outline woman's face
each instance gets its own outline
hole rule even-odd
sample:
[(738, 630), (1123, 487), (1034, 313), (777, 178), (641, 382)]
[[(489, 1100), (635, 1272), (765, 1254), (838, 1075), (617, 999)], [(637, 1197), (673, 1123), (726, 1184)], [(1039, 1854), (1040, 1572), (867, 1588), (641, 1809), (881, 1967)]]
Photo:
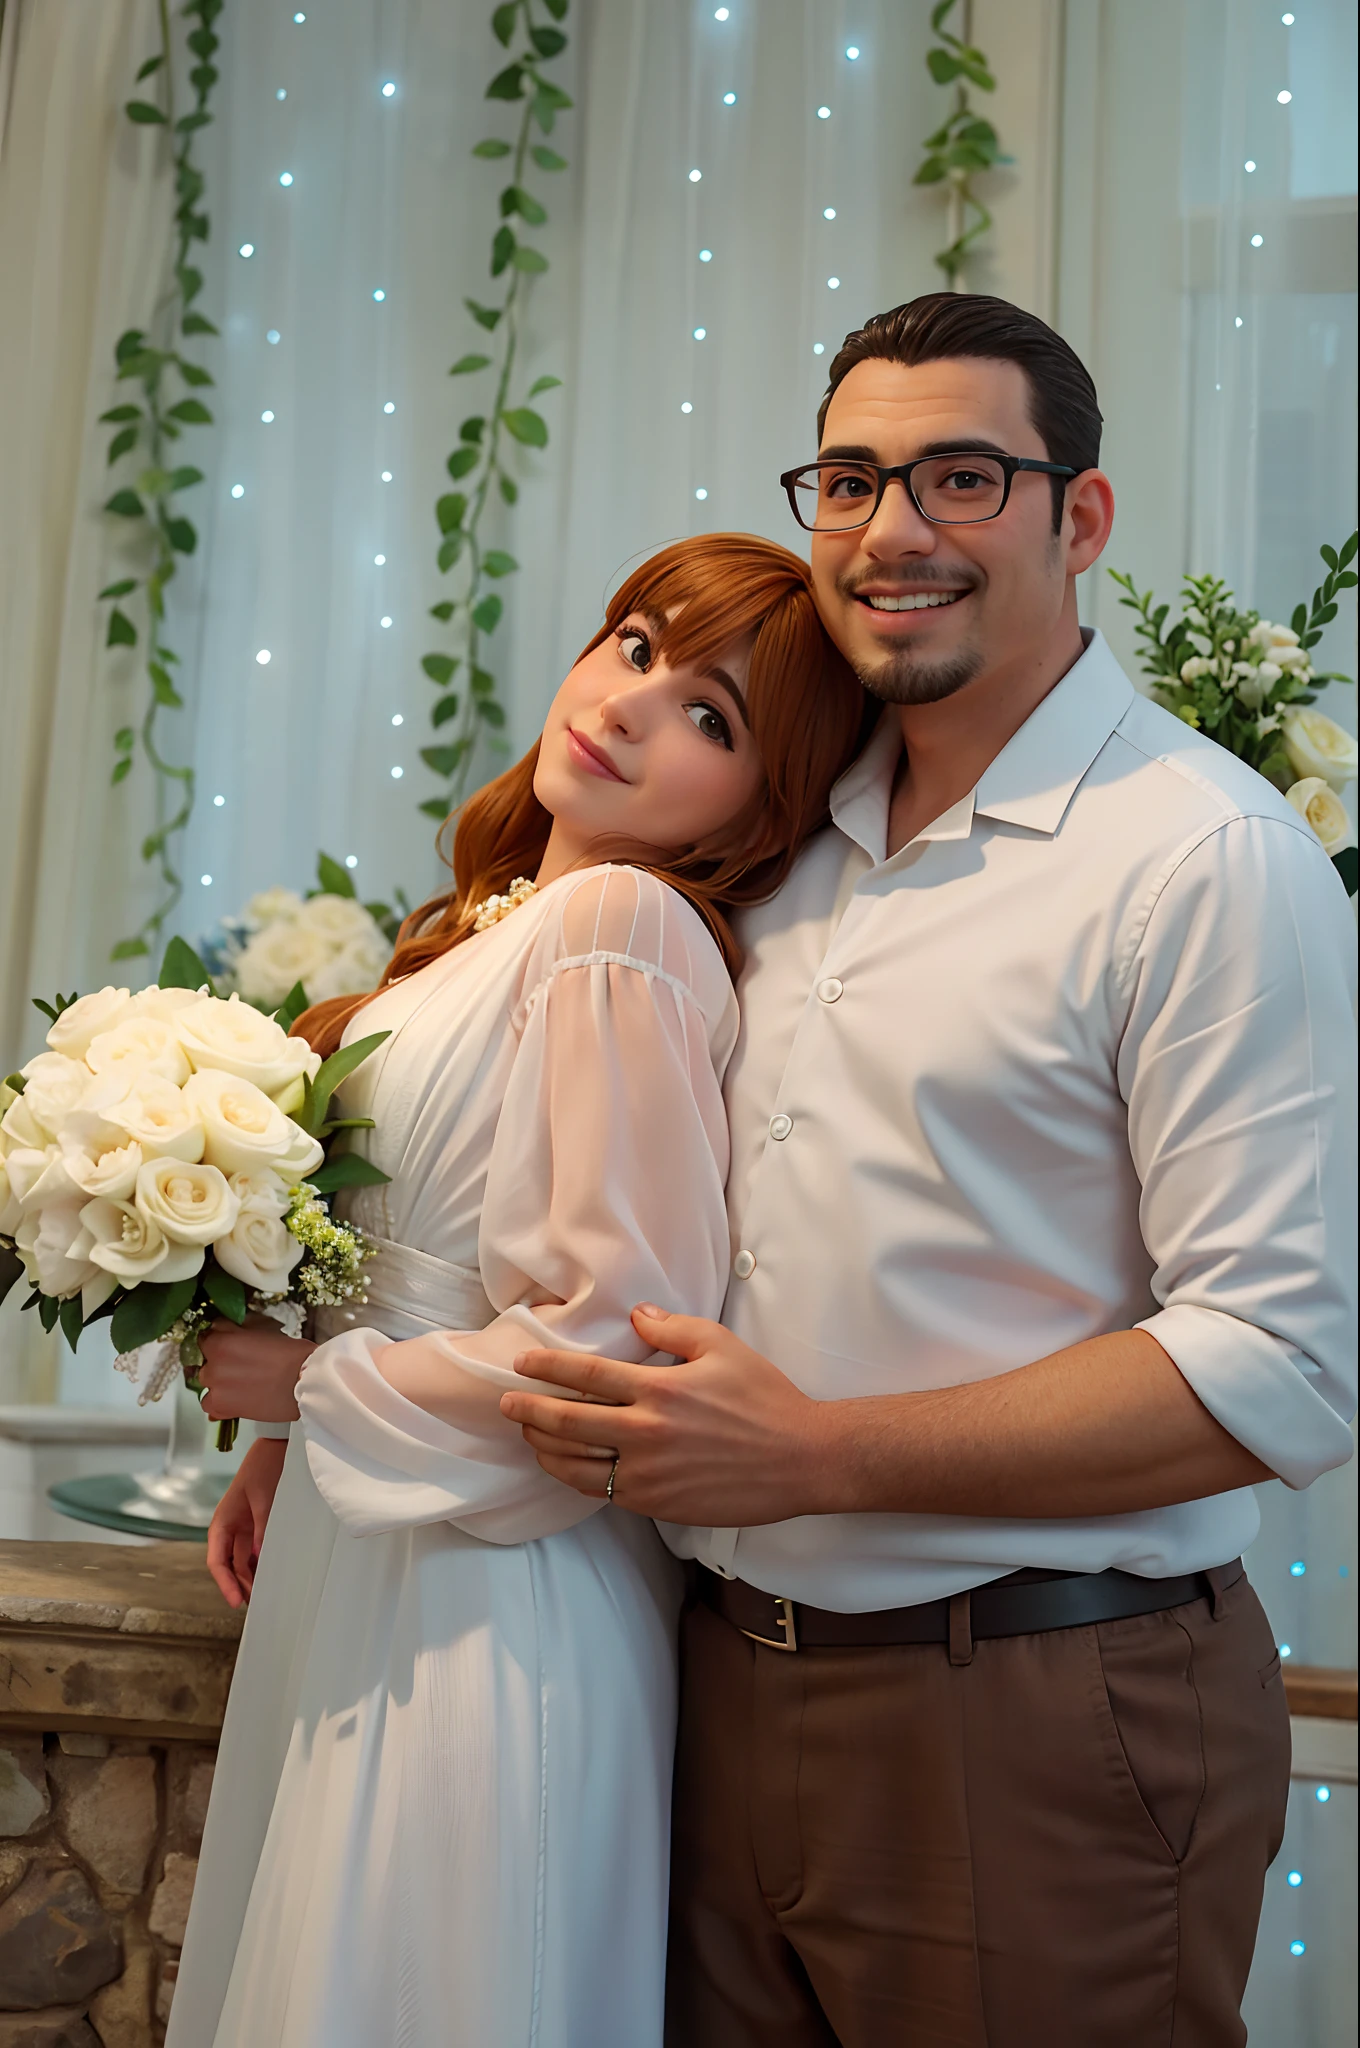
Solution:
[(702, 674), (692, 666), (672, 668), (654, 650), (667, 619), (637, 610), (574, 667), (560, 687), (546, 719), (534, 781), (534, 793), (555, 820), (546, 869), (559, 873), (603, 836), (622, 835), (658, 849), (674, 850), (705, 840), (732, 820), (760, 788), (764, 771), (747, 723), (744, 691), (754, 635), (732, 645)]

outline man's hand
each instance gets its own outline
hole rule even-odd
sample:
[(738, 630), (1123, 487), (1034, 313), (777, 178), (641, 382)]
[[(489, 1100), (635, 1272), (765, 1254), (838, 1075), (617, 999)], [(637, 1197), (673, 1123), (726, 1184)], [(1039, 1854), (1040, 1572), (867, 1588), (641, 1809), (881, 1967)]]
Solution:
[(828, 1409), (803, 1395), (775, 1366), (714, 1321), (666, 1313), (649, 1305), (634, 1309), (631, 1321), (646, 1344), (684, 1361), (671, 1368), (638, 1365), (572, 1352), (532, 1351), (515, 1359), (516, 1370), (588, 1396), (587, 1404), (525, 1392), (502, 1395), (501, 1413), (518, 1424), (544, 1471), (591, 1497), (602, 1498), (617, 1454), (613, 1503), (658, 1519), (707, 1526), (752, 1526), (819, 1510), (819, 1421)]
[(273, 1422), (295, 1421), (300, 1413), (293, 1393), (306, 1360), (315, 1347), (310, 1341), (288, 1337), (273, 1319), (251, 1313), (242, 1326), (219, 1316), (201, 1340), (203, 1362), (197, 1375), (207, 1391), (201, 1402), (204, 1414), (212, 1420), (243, 1419)]
[(288, 1447), (285, 1441), (260, 1439), (250, 1447), (212, 1519), (208, 1532), (207, 1559), (209, 1570), (229, 1606), (239, 1608), (252, 1592), (254, 1571)]

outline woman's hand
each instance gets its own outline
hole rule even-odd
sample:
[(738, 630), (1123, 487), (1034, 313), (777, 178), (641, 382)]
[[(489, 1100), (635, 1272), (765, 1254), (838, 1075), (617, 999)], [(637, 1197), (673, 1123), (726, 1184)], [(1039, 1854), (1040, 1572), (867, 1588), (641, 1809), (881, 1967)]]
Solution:
[(309, 1340), (289, 1338), (272, 1319), (252, 1313), (241, 1326), (219, 1317), (200, 1341), (203, 1359), (197, 1375), (206, 1390), (200, 1405), (209, 1420), (245, 1419), (274, 1422), (295, 1421), (300, 1413), (293, 1393), (306, 1360), (315, 1347)]
[(213, 1517), (208, 1533), (207, 1566), (229, 1607), (238, 1608), (251, 1596), (254, 1571), (287, 1451), (286, 1440), (259, 1439), (250, 1447)]

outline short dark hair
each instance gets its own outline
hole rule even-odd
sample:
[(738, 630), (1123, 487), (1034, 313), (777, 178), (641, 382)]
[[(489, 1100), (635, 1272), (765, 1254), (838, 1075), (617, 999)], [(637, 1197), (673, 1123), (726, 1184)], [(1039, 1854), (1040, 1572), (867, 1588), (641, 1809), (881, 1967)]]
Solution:
[[(1081, 471), (1098, 466), (1103, 422), (1092, 377), (1068, 343), (1042, 320), (1001, 298), (963, 293), (929, 293), (869, 319), (862, 328), (847, 335), (831, 365), (827, 391), (820, 405), (817, 422), (820, 445), (830, 399), (846, 375), (860, 362), (879, 358), (909, 366), (950, 358), (983, 358), (1013, 362), (1024, 372), (1029, 387), (1031, 420), (1046, 449), (1048, 459)], [(1054, 477), (1052, 482), (1055, 531), (1060, 527), (1064, 496), (1063, 479)]]

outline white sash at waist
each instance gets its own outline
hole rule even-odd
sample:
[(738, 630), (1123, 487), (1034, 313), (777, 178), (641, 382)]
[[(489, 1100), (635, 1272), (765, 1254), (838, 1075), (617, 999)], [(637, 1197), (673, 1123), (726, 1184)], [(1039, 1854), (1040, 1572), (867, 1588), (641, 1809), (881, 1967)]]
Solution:
[(320, 1308), (313, 1314), (314, 1334), (320, 1342), (357, 1326), (376, 1328), (394, 1341), (426, 1334), (433, 1330), (458, 1332), (483, 1329), (496, 1313), (485, 1295), (478, 1271), (451, 1264), (427, 1252), (364, 1233), (375, 1254), (364, 1266), (368, 1297), (366, 1303)]

